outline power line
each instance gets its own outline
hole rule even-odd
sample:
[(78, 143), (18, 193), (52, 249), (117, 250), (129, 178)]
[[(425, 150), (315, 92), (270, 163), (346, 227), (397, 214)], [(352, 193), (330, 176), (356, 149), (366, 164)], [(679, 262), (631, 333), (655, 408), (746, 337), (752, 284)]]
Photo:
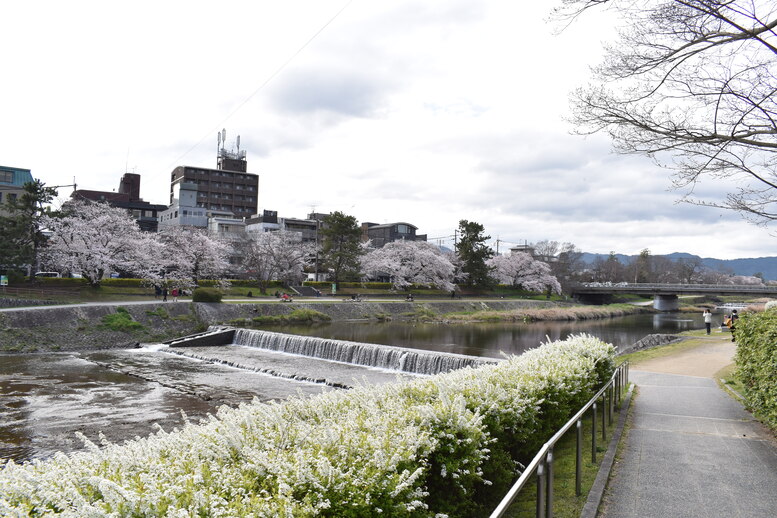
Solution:
[(348, 0), (344, 6), (338, 11), (317, 31), (293, 54), (283, 63), (261, 84), (220, 122), (211, 130), (207, 133), (196, 143), (171, 164), (169, 168), (180, 162), (183, 158), (200, 145), (216, 131), (222, 126), (257, 94), (262, 90), (282, 71), (317, 37), (336, 19), (341, 15), (344, 11), (354, 0)]

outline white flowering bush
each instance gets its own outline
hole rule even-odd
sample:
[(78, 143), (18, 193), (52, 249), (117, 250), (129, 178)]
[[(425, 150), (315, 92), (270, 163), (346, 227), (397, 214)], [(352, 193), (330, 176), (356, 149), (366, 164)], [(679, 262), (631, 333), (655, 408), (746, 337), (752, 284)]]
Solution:
[(0, 470), (0, 516), (131, 517), (246, 517), (481, 516), (491, 509), (517, 475), (517, 461), (527, 460), (571, 414), (588, 399), (614, 369), (614, 348), (593, 337), (581, 335), (543, 346), (493, 365), (465, 369), (414, 381), (328, 393), (309, 398), (294, 398), (275, 404), (251, 403), (232, 409), (224, 407), (207, 421), (123, 443), (95, 445), (86, 441), (87, 451), (23, 464), (8, 461)]

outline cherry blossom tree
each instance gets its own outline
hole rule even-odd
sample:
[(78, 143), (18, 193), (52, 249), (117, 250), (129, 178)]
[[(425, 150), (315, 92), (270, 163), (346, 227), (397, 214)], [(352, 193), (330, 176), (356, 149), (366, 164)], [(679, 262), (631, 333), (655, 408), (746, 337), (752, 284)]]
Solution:
[(117, 271), (136, 273), (144, 271), (154, 240), (147, 234), (142, 233), (129, 213), (124, 209), (112, 207), (106, 204), (81, 201), (73, 201), (65, 205), (62, 218), (44, 217), (41, 224), (52, 233), (43, 254), (45, 262), (57, 271), (66, 271), (79, 274), (93, 286), (99, 286), (105, 275)]
[(151, 255), (154, 264), (146, 269), (144, 279), (152, 284), (184, 289), (193, 289), (201, 279), (217, 279), (220, 285), (228, 284), (223, 278), (230, 269), (229, 256), (232, 249), (228, 244), (207, 234), (204, 230), (188, 227), (176, 227), (163, 229), (156, 236), (156, 248)]
[(430, 243), (422, 241), (396, 241), (387, 244), (381, 248), (370, 251), (362, 259), (362, 270), (365, 274), (374, 275), (381, 273), (388, 275), (395, 289), (405, 289), (414, 284), (446, 290), (451, 290), (455, 288), (453, 282), (455, 267), (439, 248)]
[(515, 252), (508, 255), (502, 255), (494, 257), (487, 262), (488, 266), (492, 268), (494, 277), (503, 284), (510, 284), (534, 292), (542, 292), (548, 290), (560, 294), (561, 288), (557, 278), (552, 275), (550, 266), (546, 263), (533, 259), (531, 255), (523, 252)]
[(284, 231), (249, 234), (237, 245), (239, 249), (241, 258), (241, 264), (246, 271), (249, 278), (258, 281), (261, 293), (265, 293), (270, 280), (278, 280), (290, 283), (299, 283), (304, 277), (304, 268), (311, 264), (315, 255), (315, 249), (313, 244), (303, 242), (299, 233)]

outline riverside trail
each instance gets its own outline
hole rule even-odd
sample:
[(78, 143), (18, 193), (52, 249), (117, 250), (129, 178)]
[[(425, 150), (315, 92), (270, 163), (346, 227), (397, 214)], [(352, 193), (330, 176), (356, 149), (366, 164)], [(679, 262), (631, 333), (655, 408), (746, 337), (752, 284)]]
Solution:
[(632, 403), (627, 434), (621, 441), (621, 450), (597, 516), (606, 518), (713, 517), (773, 518), (777, 504), (777, 446), (772, 432), (762, 425), (734, 399), (719, 388), (713, 376), (724, 367), (732, 363), (736, 348), (728, 333), (718, 332), (709, 337), (701, 337), (699, 346), (663, 357), (632, 363), (629, 380), (636, 385), (636, 395)]

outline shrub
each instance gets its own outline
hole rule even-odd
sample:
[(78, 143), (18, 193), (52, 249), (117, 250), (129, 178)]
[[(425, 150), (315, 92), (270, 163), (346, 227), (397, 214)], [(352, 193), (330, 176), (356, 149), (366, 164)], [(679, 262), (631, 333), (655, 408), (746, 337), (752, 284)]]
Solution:
[(193, 293), (192, 300), (194, 302), (221, 303), (223, 295), (221, 291), (217, 289), (213, 288), (196, 288)]
[(514, 460), (530, 458), (548, 436), (545, 430), (558, 429), (573, 408), (590, 398), (601, 382), (601, 376), (614, 368), (614, 348), (594, 338), (582, 335), (552, 343), (492, 365), (464, 369), (419, 380), (329, 392), (310, 398), (293, 398), (279, 404), (253, 403), (219, 410), (218, 415), (199, 425), (187, 423), (182, 429), (116, 445), (97, 446), (86, 441), (90, 451), (17, 466), (11, 460), (0, 472), (0, 514), (17, 516), (60, 512), (72, 516), (322, 516), (337, 517), (388, 516), (483, 516), (494, 506), (493, 494), (502, 495), (516, 475)]
[(85, 279), (64, 277), (60, 278), (52, 277), (35, 277), (35, 283), (42, 286), (61, 287), (78, 287), (85, 286), (87, 283)]
[(117, 287), (138, 288), (143, 287), (141, 279), (129, 278), (105, 278), (100, 281), (100, 285), (107, 287)]
[(735, 333), (737, 348), (735, 359), (738, 370), (738, 375), (745, 388), (745, 398), (749, 407), (771, 427), (777, 430), (777, 383), (775, 383), (775, 374), (777, 370), (777, 310), (770, 309), (761, 313), (746, 312), (737, 321)]

